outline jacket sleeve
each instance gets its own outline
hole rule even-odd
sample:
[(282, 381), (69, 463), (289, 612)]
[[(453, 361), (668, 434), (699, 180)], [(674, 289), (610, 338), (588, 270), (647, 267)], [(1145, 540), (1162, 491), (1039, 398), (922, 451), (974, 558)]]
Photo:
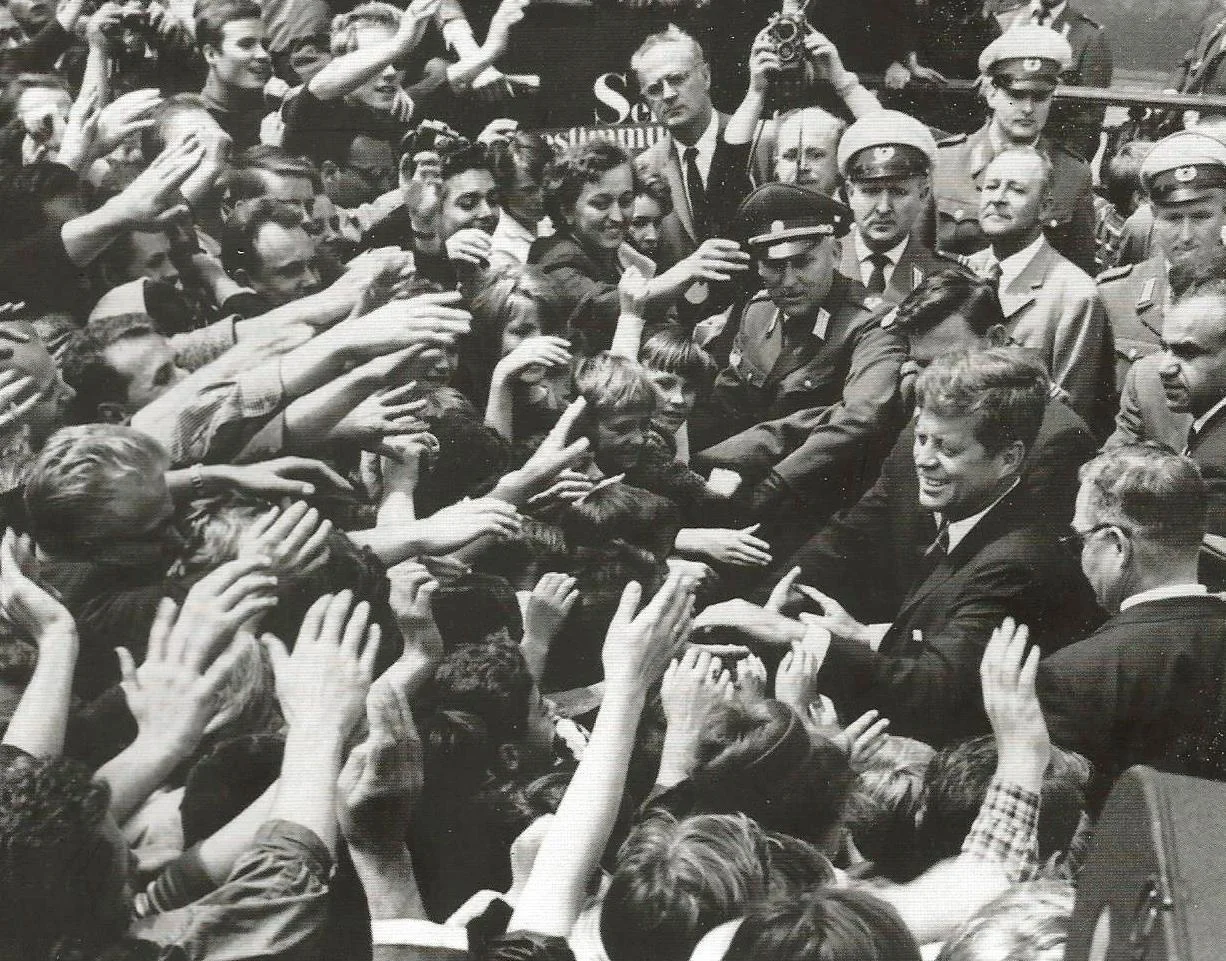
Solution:
[(1084, 290), (1068, 290), (1052, 337), (1051, 378), (1066, 391), (1075, 410), (1091, 424), (1097, 423), (1102, 427), (1103, 413), (1111, 405), (1114, 392), (1109, 374), (1112, 369), (1107, 349), (1107, 315), (1091, 282)]
[(1146, 439), (1144, 418), (1137, 390), (1137, 365), (1133, 364), (1129, 369), (1121, 395), (1119, 407), (1115, 419), (1115, 430), (1105, 443), (1104, 448), (1111, 448), (1128, 444), (1138, 443)]

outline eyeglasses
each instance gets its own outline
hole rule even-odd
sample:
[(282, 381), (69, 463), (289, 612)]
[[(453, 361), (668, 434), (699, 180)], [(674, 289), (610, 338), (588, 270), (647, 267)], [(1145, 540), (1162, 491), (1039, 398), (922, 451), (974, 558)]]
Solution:
[(659, 99), (664, 96), (666, 82), (673, 91), (678, 89), (688, 82), (693, 74), (693, 70), (673, 73), (651, 83), (643, 89), (643, 94), (650, 99)]
[(1113, 528), (1119, 530), (1126, 537), (1131, 537), (1133, 533), (1130, 529), (1114, 523), (1101, 523), (1081, 532), (1070, 525), (1070, 533), (1061, 537), (1058, 542), (1064, 547), (1079, 553), (1084, 550), (1086, 542), (1096, 533), (1103, 530)]

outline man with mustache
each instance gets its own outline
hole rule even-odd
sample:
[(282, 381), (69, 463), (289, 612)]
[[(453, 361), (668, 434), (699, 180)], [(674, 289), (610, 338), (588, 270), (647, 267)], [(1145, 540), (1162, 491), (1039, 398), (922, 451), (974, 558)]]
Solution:
[(936, 157), (936, 143), (926, 126), (906, 114), (888, 109), (858, 119), (846, 132), (838, 144), (838, 168), (846, 180), (846, 194), (855, 219), (855, 226), (843, 244), (840, 272), (860, 279), (870, 294), (897, 304), (928, 276), (941, 270), (958, 269), (954, 260), (941, 258), (914, 232), (916, 222), (931, 194), (930, 171)]
[(1156, 384), (1157, 361), (1141, 360), (1160, 351), (1160, 333), (1175, 294), (1171, 282), (1177, 270), (1186, 270), (1223, 252), (1223, 233), (1226, 229), (1226, 147), (1218, 139), (1192, 130), (1175, 133), (1156, 144), (1143, 159), (1140, 173), (1153, 213), (1153, 255), (1141, 262), (1106, 271), (1097, 278), (1099, 293), (1109, 317), (1116, 357), (1116, 384), (1123, 394), (1132, 398), (1123, 408), (1133, 409), (1139, 380)]

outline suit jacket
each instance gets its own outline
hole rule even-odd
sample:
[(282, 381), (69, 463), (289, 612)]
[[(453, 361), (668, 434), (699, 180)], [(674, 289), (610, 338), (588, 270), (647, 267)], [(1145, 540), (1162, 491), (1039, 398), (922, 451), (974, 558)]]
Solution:
[(550, 276), (562, 295), (570, 329), (584, 332), (587, 353), (610, 348), (620, 311), (618, 285), (621, 270), (614, 255), (594, 254), (568, 234), (558, 233), (533, 242), (529, 250), (528, 261)]
[[(699, 451), (694, 462), (704, 470), (720, 465), (750, 476), (760, 475), (773, 467), (797, 491), (805, 491), (834, 475), (842, 478), (849, 463), (858, 465), (866, 445), (878, 443), (881, 434), (899, 421), (898, 373), (906, 354), (905, 342), (896, 331), (881, 328), (881, 311), (872, 308), (861, 285), (836, 271), (835, 279), (814, 327), (824, 328), (807, 360), (781, 378), (771, 378), (783, 345), (782, 316), (763, 291), (740, 310), (729, 308), (721, 337), (731, 340), (728, 365), (717, 377), (713, 391), (700, 413), (692, 440)], [(705, 444), (722, 437), (727, 438), (702, 449)]]
[(1138, 359), (1159, 350), (1159, 336), (1169, 295), (1168, 277), (1164, 257), (1156, 256), (1137, 264), (1124, 265), (1105, 271), (1096, 278), (1099, 297), (1107, 313), (1115, 358), (1115, 381), (1117, 392), (1122, 391), (1130, 368)]
[[(1094, 427), (1106, 433), (1115, 404), (1115, 395), (1111, 380), (1113, 370), (1108, 352), (1107, 319), (1092, 279), (1044, 240), (1030, 263), (999, 294), (1008, 331), (1018, 344), (1034, 350), (1048, 367), (1054, 381), (1068, 394), (1074, 408)], [(967, 257), (968, 265), (982, 275), (992, 257), (990, 250)]]
[[(943, 257), (922, 242), (917, 234), (912, 233), (904, 250), (890, 277), (889, 282), (881, 295), (888, 302), (897, 305), (929, 276), (942, 270), (963, 270), (956, 259)], [(843, 239), (841, 260), (838, 270), (850, 278), (863, 280), (854, 241), (850, 236)]]
[[(894, 448), (877, 483), (854, 508), (839, 515), (791, 561), (802, 569), (800, 580), (831, 594), (864, 620), (890, 620), (890, 627), (877, 652), (855, 641), (833, 637), (818, 682), (846, 718), (876, 707), (891, 720), (891, 733), (918, 738), (938, 747), (988, 730), (979, 683), (979, 663), (991, 633), (1007, 615), (1029, 625), (1033, 642), (1050, 651), (1086, 633), (1094, 625), (1092, 597), (1073, 557), (1059, 546), (1054, 534), (1034, 522), (1035, 507), (1019, 486), (997, 503), (948, 554), (937, 561), (925, 554), (937, 531), (931, 514), (919, 507), (913, 461)], [(881, 609), (886, 598), (864, 596), (886, 581), (908, 584), (905, 595), (890, 612)]]
[(1090, 636), (1043, 659), (1036, 684), (1053, 742), (1087, 756), (1095, 768), (1090, 794), (1092, 807), (1099, 806), (1116, 777), (1134, 763), (1189, 773), (1181, 742), (1195, 744), (1201, 735), (1220, 729), (1223, 676), (1226, 665), (1226, 603), (1217, 595), (1179, 597), (1143, 603), (1115, 615)]
[[(1065, 37), (1072, 49), (1071, 67), (1062, 76), (1062, 81), (1069, 84), (1105, 88), (1110, 86), (1113, 73), (1112, 52), (1102, 26), (1068, 3), (1050, 26)], [(1085, 159), (1092, 159), (1097, 152), (1106, 107), (1057, 101), (1053, 104), (1048, 123), (1051, 136)]]
[(674, 138), (668, 134), (634, 159), (636, 170), (644, 180), (663, 180), (668, 186), (674, 210), (662, 221), (660, 229), (661, 267), (668, 267), (692, 253), (702, 241), (710, 237), (725, 236), (738, 208), (751, 189), (747, 169), (749, 145), (730, 145), (722, 137), (730, 117), (718, 112), (719, 133), (705, 187), (708, 209), (709, 232), (699, 237), (692, 219), (683, 173)]
[[(925, 226), (924, 238), (935, 237), (934, 247), (950, 253), (970, 254), (985, 248), (989, 243), (979, 227), (978, 212), (983, 173), (997, 152), (988, 135), (989, 123), (970, 135), (963, 134), (938, 141), (937, 159), (933, 172), (933, 201), (928, 210), (929, 221), (935, 216), (935, 236), (930, 223)], [(1090, 167), (1084, 160), (1058, 143), (1044, 137), (1039, 145), (1053, 164), (1051, 218), (1044, 223), (1044, 232), (1058, 251), (1088, 274), (1095, 270), (1095, 218)]]
[(1167, 405), (1159, 374), (1162, 362), (1161, 356), (1155, 353), (1141, 358), (1131, 366), (1125, 381), (1115, 422), (1115, 430), (1104, 446), (1108, 448), (1125, 444), (1151, 441), (1163, 444), (1178, 452), (1184, 451), (1193, 418), (1190, 414), (1173, 412)]

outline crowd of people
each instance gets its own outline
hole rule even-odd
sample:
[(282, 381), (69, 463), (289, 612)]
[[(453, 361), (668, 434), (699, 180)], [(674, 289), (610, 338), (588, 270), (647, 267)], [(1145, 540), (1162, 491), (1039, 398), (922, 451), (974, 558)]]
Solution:
[[(824, 4), (809, 13), (799, 55), (766, 26), (741, 54), (745, 89), (731, 114), (712, 103), (719, 67), (681, 26), (646, 31), (628, 66), (660, 136), (637, 157), (600, 134), (562, 150), (513, 116), (535, 81), (501, 69), (529, 0), (466, 11), (458, 1), (174, 0), (170, 3), (3, 0), (0, 30), (0, 957), (23, 961), (469, 958), (473, 961), (902, 961), (1036, 961), (1062, 957), (1082, 866), (1113, 783), (1131, 765), (1226, 780), (1226, 123), (1190, 115), (1157, 142), (1104, 137), (1102, 110), (1053, 97), (1060, 83), (1109, 84), (1110, 38), (1068, 2), (867, 5), (885, 83), (867, 90)], [(802, 104), (777, 113), (780, 76), (803, 58)], [(977, 85), (956, 110), (925, 98), (960, 75)]]

